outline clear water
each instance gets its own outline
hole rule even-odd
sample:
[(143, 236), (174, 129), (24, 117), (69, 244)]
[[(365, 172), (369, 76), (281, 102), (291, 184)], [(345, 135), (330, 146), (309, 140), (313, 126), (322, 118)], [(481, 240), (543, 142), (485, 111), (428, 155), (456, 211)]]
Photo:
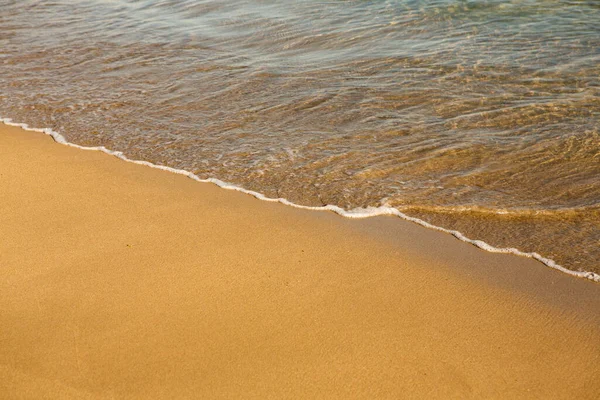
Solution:
[(600, 1), (559, 0), (317, 1), (63, 0), (0, 0), (0, 116), (57, 131), (73, 142), (84, 145), (104, 145), (132, 157), (191, 171), (203, 178), (213, 177), (275, 197), (283, 197), (302, 205), (335, 204), (347, 208), (388, 205), (442, 227), (453, 229), (497, 247), (514, 247), (527, 252), (537, 252), (573, 270), (600, 271)]

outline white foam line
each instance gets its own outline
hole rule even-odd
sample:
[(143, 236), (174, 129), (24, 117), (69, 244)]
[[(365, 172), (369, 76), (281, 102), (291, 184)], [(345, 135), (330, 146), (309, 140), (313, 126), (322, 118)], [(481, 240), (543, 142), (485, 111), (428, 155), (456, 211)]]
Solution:
[(40, 132), (50, 136), (58, 143), (83, 150), (100, 151), (114, 156), (125, 161), (186, 176), (198, 182), (212, 183), (222, 188), (242, 192), (264, 201), (277, 202), (300, 209), (322, 211), (331, 211), (343, 217), (360, 219), (384, 215), (393, 215), (420, 225), (427, 228), (451, 234), (458, 239), (473, 245), (488, 252), (512, 254), (537, 260), (549, 267), (579, 278), (586, 278), (596, 282), (600, 282), (600, 275), (590, 271), (576, 271), (570, 270), (558, 264), (552, 259), (546, 258), (535, 252), (523, 252), (514, 248), (497, 248), (479, 240), (470, 239), (458, 231), (446, 229), (429, 223), (420, 219), (409, 216), (392, 207), (377, 207), (359, 208), (351, 210), (346, 210), (334, 205), (329, 205), (318, 207), (298, 205), (284, 198), (270, 198), (260, 193), (233, 185), (214, 178), (202, 179), (188, 171), (155, 164), (147, 161), (129, 159), (122, 152), (110, 150), (103, 146), (87, 147), (68, 142), (64, 136), (48, 128), (31, 128), (26, 124), (13, 122), (12, 119), (0, 117), (0, 121), (7, 125), (19, 127), (25, 130)]

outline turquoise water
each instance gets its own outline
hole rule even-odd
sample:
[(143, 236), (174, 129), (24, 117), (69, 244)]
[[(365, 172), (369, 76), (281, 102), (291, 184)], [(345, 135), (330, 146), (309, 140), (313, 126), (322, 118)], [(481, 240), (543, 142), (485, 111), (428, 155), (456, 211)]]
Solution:
[(348, 209), (384, 205), (497, 246), (537, 252), (571, 269), (600, 271), (600, 4), (596, 1), (329, 1), (101, 1), (0, 1), (0, 116), (35, 126), (52, 128), (73, 142), (85, 145), (104, 145), (134, 158), (188, 170), (204, 178), (212, 177), (272, 196), (307, 205), (335, 204)]

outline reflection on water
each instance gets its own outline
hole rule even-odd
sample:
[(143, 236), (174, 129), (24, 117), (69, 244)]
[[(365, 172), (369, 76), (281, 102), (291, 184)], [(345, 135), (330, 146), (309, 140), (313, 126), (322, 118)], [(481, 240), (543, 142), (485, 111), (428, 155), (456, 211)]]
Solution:
[(597, 1), (536, 0), (342, 1), (327, 2), (146, 0), (95, 0), (79, 1), (3, 0), (0, 15), (0, 115), (35, 126), (54, 128), (79, 145), (102, 145), (125, 152), (129, 156), (189, 170), (203, 177), (214, 177), (276, 197), (283, 197), (304, 205), (334, 204), (349, 208), (387, 204), (441, 226), (454, 229), (497, 246), (538, 252), (570, 268), (600, 271), (600, 9)]

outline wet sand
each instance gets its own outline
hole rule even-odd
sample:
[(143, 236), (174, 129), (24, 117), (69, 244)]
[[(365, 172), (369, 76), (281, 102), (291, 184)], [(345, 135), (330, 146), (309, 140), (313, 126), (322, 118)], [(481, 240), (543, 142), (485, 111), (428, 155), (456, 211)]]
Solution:
[(10, 399), (315, 398), (596, 398), (600, 397), (600, 285), (563, 274), (527, 258), (487, 253), (449, 236), (394, 218), (349, 220), (328, 212), (307, 211), (267, 202), (170, 173), (128, 163), (99, 152), (84, 151), (57, 144), (48, 136), (0, 125), (0, 322), (0, 397)]

